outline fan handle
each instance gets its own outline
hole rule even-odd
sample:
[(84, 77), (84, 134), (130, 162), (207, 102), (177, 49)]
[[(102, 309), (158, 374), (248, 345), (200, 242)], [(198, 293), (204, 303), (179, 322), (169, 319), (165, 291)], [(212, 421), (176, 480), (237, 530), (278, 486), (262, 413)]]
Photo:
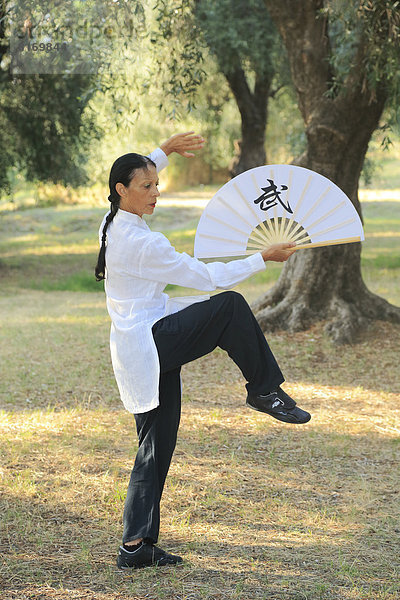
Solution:
[(296, 245), (295, 248), (297, 250), (299, 249), (303, 249), (315, 247), (319, 247), (349, 243), (360, 242), (362, 237), (359, 236), (355, 237), (341, 239), (330, 241), (317, 242), (313, 243), (303, 244)]

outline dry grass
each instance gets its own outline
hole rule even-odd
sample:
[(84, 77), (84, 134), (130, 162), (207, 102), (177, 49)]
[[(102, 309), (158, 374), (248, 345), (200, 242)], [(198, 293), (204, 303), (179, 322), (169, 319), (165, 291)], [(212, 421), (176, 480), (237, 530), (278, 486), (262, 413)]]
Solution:
[[(183, 367), (183, 413), (178, 444), (164, 494), (160, 545), (184, 555), (185, 563), (180, 569), (151, 569), (130, 573), (119, 572), (114, 563), (120, 538), (123, 502), (137, 443), (133, 418), (121, 407), (111, 369), (108, 345), (109, 323), (102, 294), (22, 289), (17, 275), (4, 285), (0, 305), (3, 337), (0, 388), (1, 425), (0, 592), (1, 600), (203, 600), (397, 600), (400, 592), (399, 573), (400, 560), (399, 469), (400, 450), (399, 369), (400, 328), (379, 322), (352, 347), (333, 348), (323, 335), (323, 323), (304, 333), (275, 333), (268, 338), (286, 377), (286, 389), (314, 416), (309, 424), (301, 427), (283, 425), (244, 406), (245, 392), (240, 372), (221, 350)], [(379, 281), (398, 294), (389, 268)], [(250, 300), (261, 290), (253, 283), (240, 289)], [(368, 257), (381, 256), (371, 240)]]
[(133, 418), (121, 409), (112, 376), (106, 344), (108, 321), (101, 302), (91, 294), (33, 292), (19, 297), (10, 328), (7, 369), (3, 376), (2, 453), (2, 599), (93, 598), (170, 599), (277, 598), (392, 600), (398, 597), (399, 537), (399, 388), (396, 350), (400, 347), (400, 329), (381, 324), (356, 346), (337, 350), (328, 345), (319, 327), (307, 333), (271, 335), (270, 342), (287, 377), (286, 389), (314, 414), (311, 423), (303, 427), (286, 426), (245, 408), (243, 382), (237, 367), (220, 350), (184, 368), (183, 414), (180, 435), (163, 502), (161, 544), (185, 555), (185, 566), (178, 570), (148, 570), (128, 575), (117, 571), (113, 563), (120, 536), (123, 500), (136, 446)]

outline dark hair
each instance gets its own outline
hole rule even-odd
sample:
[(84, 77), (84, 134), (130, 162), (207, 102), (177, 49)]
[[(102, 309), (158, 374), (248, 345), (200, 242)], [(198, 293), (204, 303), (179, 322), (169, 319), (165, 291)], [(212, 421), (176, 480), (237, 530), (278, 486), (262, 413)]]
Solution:
[(150, 165), (156, 166), (154, 162), (148, 157), (133, 153), (128, 153), (116, 159), (111, 168), (109, 180), (110, 195), (107, 197), (111, 204), (111, 209), (106, 218), (102, 233), (101, 246), (95, 271), (95, 276), (97, 281), (105, 280), (105, 268), (106, 236), (107, 228), (114, 218), (118, 211), (120, 202), (120, 197), (115, 188), (116, 184), (120, 181), (124, 186), (128, 187), (135, 174), (136, 170), (146, 168)]

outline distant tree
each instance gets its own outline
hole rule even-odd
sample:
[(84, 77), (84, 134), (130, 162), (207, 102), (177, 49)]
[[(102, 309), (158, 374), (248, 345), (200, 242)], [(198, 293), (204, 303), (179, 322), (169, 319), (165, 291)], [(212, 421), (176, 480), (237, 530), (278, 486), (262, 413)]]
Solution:
[(15, 76), (0, 85), (0, 121), (2, 125), (0, 135), (0, 158), (2, 165), (0, 172), (0, 187), (7, 188), (6, 167), (15, 166), (24, 171), (26, 178), (31, 181), (36, 180), (58, 182), (65, 184), (78, 185), (86, 182), (85, 164), (89, 149), (89, 142), (94, 133), (93, 117), (83, 115), (88, 99), (82, 97), (90, 84), (85, 76), (33, 75), (30, 76)]
[[(141, 1), (121, 2), (89, 0), (76, 3), (49, 0), (45, 4), (32, 0), (2, 1), (0, 5), (0, 122), (0, 189), (7, 189), (7, 169), (12, 166), (24, 171), (28, 179), (58, 182), (75, 185), (84, 183), (87, 179), (85, 165), (90, 149), (90, 140), (100, 135), (95, 116), (88, 108), (91, 99), (96, 92), (110, 94), (114, 101), (116, 125), (122, 112), (124, 96), (121, 92), (122, 88), (132, 85), (131, 54), (144, 27), (144, 13)], [(40, 46), (45, 46), (43, 39), (54, 47), (58, 42), (57, 51), (40, 51)], [(28, 52), (28, 42), (35, 51)]]
[[(305, 125), (308, 148), (294, 163), (311, 169), (331, 179), (349, 196), (361, 216), (361, 209), (358, 197), (358, 182), (371, 136), (379, 126), (383, 110), (392, 103), (397, 106), (400, 88), (400, 7), (396, 0), (265, 0), (265, 4), (279, 31), (286, 47), (299, 106)], [(344, 343), (353, 341), (357, 333), (371, 321), (377, 319), (400, 323), (400, 308), (393, 306), (367, 289), (362, 278), (360, 265), (361, 243), (299, 251), (286, 264), (276, 285), (254, 304), (257, 319), (264, 330), (276, 328), (298, 330), (308, 328), (315, 320), (328, 320), (326, 330), (335, 342)]]
[(268, 99), (276, 93), (285, 78), (285, 53), (276, 30), (262, 0), (176, 0), (166, 3), (160, 0), (156, 4), (160, 34), (156, 38), (158, 43), (164, 43), (169, 49), (169, 61), (164, 61), (164, 53), (161, 54), (167, 74), (165, 78), (167, 83), (166, 88), (177, 98), (197, 92), (197, 87), (207, 75), (202, 68), (204, 45), (217, 62), (219, 70), (225, 77), (239, 109), (241, 120), (241, 139), (238, 143), (238, 153), (232, 165), (232, 175), (236, 175), (250, 168), (266, 163), (265, 134), (268, 115)]
[(11, 73), (10, 38), (10, 29), (7, 18), (10, 14), (12, 5), (3, 1), (0, 5), (0, 160), (0, 190), (8, 190), (9, 184), (7, 174), (8, 168), (14, 166), (25, 172), (27, 178), (33, 180), (37, 179), (76, 184), (83, 183), (86, 178), (84, 169), (85, 155), (84, 139), (91, 128), (90, 118), (83, 119), (83, 111), (90, 98), (90, 89), (93, 85), (93, 81), (90, 77), (82, 75), (15, 74)]
[(282, 47), (275, 27), (271, 20), (262, 0), (197, 0), (194, 9), (195, 20), (203, 34), (205, 42), (217, 62), (220, 72), (225, 76), (237, 104), (241, 118), (241, 139), (239, 143), (239, 153), (232, 166), (232, 175), (236, 175), (246, 170), (266, 163), (265, 134), (268, 116), (268, 99), (276, 93), (278, 82), (283, 80), (279, 76), (279, 67), (282, 67)]

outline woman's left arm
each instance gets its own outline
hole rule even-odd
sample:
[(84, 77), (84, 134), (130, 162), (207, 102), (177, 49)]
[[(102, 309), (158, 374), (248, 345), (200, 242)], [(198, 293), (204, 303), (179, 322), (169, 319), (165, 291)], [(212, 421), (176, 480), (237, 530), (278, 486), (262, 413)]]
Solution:
[(134, 249), (131, 256), (127, 254), (128, 267), (132, 274), (148, 280), (172, 284), (204, 291), (213, 291), (217, 289), (230, 289), (253, 274), (266, 268), (264, 261), (260, 253), (256, 253), (245, 258), (225, 263), (221, 262), (205, 263), (184, 253), (177, 252), (166, 237), (162, 233), (152, 232), (147, 235), (147, 240)]

